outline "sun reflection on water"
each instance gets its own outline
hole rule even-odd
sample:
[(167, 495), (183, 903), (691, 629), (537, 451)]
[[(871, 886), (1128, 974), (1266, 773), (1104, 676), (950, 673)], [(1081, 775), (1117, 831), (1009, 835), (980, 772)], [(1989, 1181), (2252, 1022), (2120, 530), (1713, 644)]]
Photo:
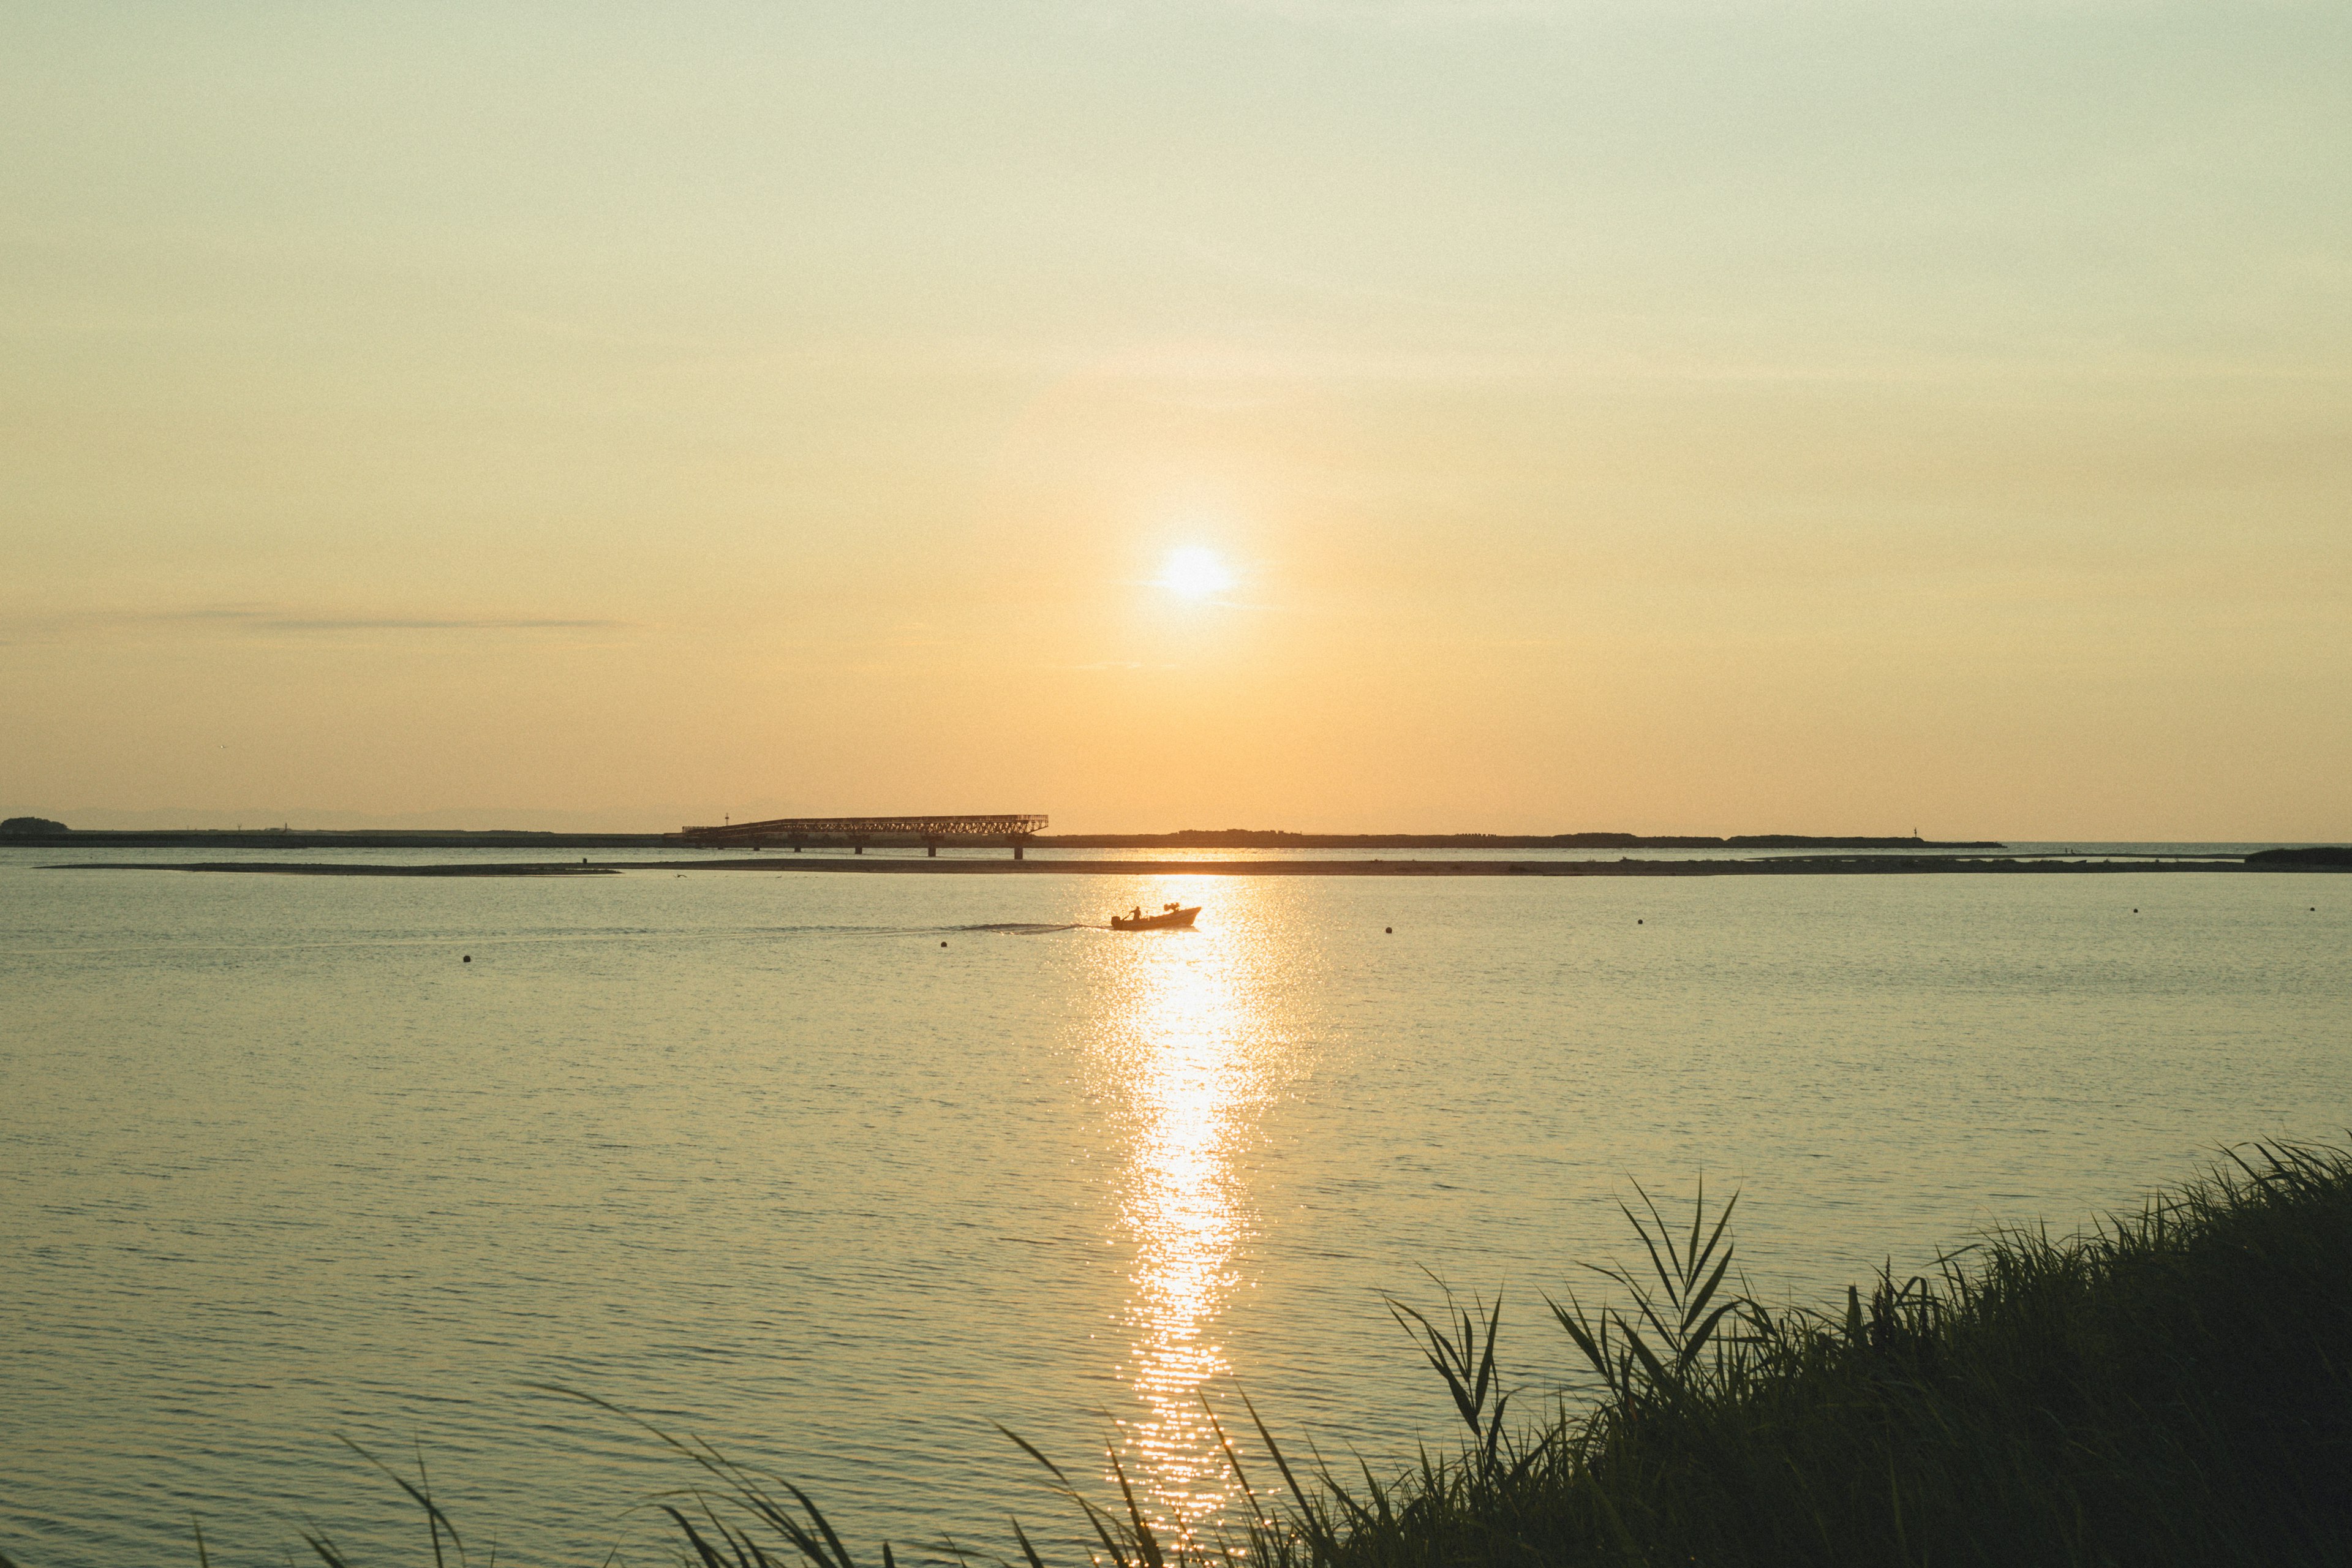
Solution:
[[(1114, 1068), (1131, 1121), (1120, 1214), (1135, 1249), (1126, 1321), (1129, 1338), (1124, 1370), (1140, 1407), (1139, 1415), (1121, 1423), (1123, 1441), (1160, 1527), (1183, 1539), (1230, 1501), (1236, 1489), (1201, 1402), (1200, 1390), (1231, 1370), (1218, 1335), (1225, 1309), (1241, 1281), (1239, 1256), (1251, 1219), (1238, 1162), (1264, 1088), (1270, 1031), (1252, 998), (1245, 932), (1222, 921), (1218, 930), (1139, 935), (1113, 952), (1123, 1011), (1106, 1045), (1124, 1058)], [(1181, 897), (1192, 889), (1181, 881), (1162, 895)]]

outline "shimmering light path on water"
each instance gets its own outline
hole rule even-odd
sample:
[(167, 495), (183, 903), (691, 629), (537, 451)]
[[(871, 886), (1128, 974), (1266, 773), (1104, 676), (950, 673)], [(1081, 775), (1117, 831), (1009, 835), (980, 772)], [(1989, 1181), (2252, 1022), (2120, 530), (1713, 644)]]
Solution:
[[(1277, 1424), (1390, 1464), (1450, 1417), (1378, 1296), (1429, 1297), (1423, 1267), (1466, 1289), (1507, 1289), (1515, 1377), (1542, 1386), (1570, 1364), (1536, 1298), (1625, 1244), (1612, 1202), (1632, 1175), (1664, 1192), (1744, 1184), (1740, 1255), (1760, 1289), (1817, 1300), (1889, 1257), (1909, 1267), (1992, 1219), (2079, 1220), (2189, 1171), (2222, 1139), (2335, 1134), (2352, 1119), (2352, 927), (2340, 878), (1784, 879), (1658, 882), (825, 878), (689, 873), (526, 882), (56, 873), (0, 855), (0, 1552), (37, 1565), (187, 1560), (191, 1510), (223, 1563), (280, 1561), (305, 1520), (376, 1561), (424, 1548), (396, 1493), (330, 1436), (425, 1458), (458, 1521), (515, 1560), (589, 1563), (652, 1529), (627, 1507), (681, 1478), (642, 1433), (527, 1385), (586, 1388), (805, 1483), (858, 1541), (1007, 1542), (1006, 1510), (1053, 1534), (1067, 1521), (996, 1421), (1092, 1480), (1108, 1433), (1163, 1521), (1201, 1523), (1234, 1500), (1197, 1394), (1244, 1386)], [(1205, 901), (1198, 932), (1128, 937), (1096, 929), (1111, 908)]]
[[(1249, 963), (1253, 933), (1237, 928), (1222, 939), (1190, 936), (1103, 944), (1101, 997), (1113, 1010), (1096, 1031), (1096, 1062), (1108, 1099), (1123, 1106), (1128, 1167), (1122, 1177), (1121, 1213), (1135, 1256), (1129, 1305), (1122, 1316), (1130, 1342), (1124, 1364), (1139, 1412), (1124, 1425), (1126, 1444), (1140, 1459), (1163, 1526), (1181, 1533), (1226, 1505), (1234, 1487), (1202, 1402), (1202, 1391), (1234, 1370), (1219, 1341), (1225, 1310), (1242, 1279), (1241, 1247), (1255, 1220), (1239, 1163), (1248, 1151), (1255, 1116), (1286, 1068), (1285, 1045), (1261, 993), (1273, 982), (1265, 965)], [(1181, 881), (1169, 891), (1187, 901), (1208, 895)]]

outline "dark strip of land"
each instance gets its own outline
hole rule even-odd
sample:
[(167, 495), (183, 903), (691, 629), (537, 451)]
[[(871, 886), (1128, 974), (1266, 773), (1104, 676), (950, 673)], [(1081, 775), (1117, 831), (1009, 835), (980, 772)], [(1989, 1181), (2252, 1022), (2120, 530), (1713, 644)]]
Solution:
[(95, 862), (49, 866), (43, 869), (143, 869), (195, 872), (234, 872), (318, 876), (430, 877), (550, 877), (618, 874), (618, 867), (579, 864), (481, 863), (416, 866), (315, 862), (228, 862), (167, 864), (128, 862)]
[(257, 829), (97, 830), (0, 835), (0, 847), (41, 847), (82, 851), (122, 847), (261, 848), (265, 849), (366, 848), (636, 849), (685, 847), (676, 834), (608, 833), (560, 833), (496, 830), (323, 830)]
[(1278, 830), (1193, 830), (1162, 834), (1041, 836), (1033, 841), (1037, 847), (1062, 849), (1097, 848), (1471, 849), (2001, 849), (2007, 847), (1999, 841), (1929, 841), (1916, 837), (1831, 837), (1793, 835), (1698, 836), (1647, 836), (1609, 832), (1587, 832), (1553, 835), (1433, 834), (1306, 834)]
[[(1610, 832), (1506, 836), (1482, 834), (1314, 835), (1276, 830), (1189, 830), (1160, 834), (1038, 836), (1029, 840), (1034, 847), (1058, 849), (1112, 848), (1467, 849), (2000, 849), (2006, 846), (1993, 841), (1929, 841), (1919, 838), (1758, 835), (1728, 837), (1646, 836)], [(687, 847), (688, 841), (679, 833), (565, 833), (506, 830), (277, 829), (76, 830), (0, 833), (0, 845), (60, 848), (149, 847), (248, 848), (435, 848), (647, 849)], [(873, 846), (922, 844), (920, 838), (876, 835), (865, 840)], [(1003, 844), (1003, 840), (941, 839), (944, 845)], [(810, 838), (811, 845), (849, 840)]]
[(988, 859), (872, 857), (794, 857), (788, 854), (746, 858), (583, 863), (481, 863), (411, 866), (309, 862), (227, 862), (185, 863), (88, 862), (47, 867), (56, 869), (131, 869), (333, 876), (478, 877), (610, 875), (625, 871), (712, 871), (823, 872), (919, 876), (1517, 877), (1696, 877), (1777, 875), (2294, 873), (2352, 870), (2343, 862), (2201, 860), (2188, 861), (2022, 859), (2000, 858), (1853, 856), (1678, 861), (1360, 859), (1339, 860), (1160, 860)]
[(1668, 877), (1998, 873), (2048, 874), (2177, 872), (2301, 871), (2352, 868), (2292, 863), (2250, 864), (2242, 860), (2125, 861), (2023, 859), (2008, 858), (1850, 856), (1675, 861), (1647, 860), (1357, 859), (1146, 860), (989, 859), (864, 857), (782, 857), (639, 863), (645, 868), (822, 871), (883, 874), (1312, 877)]

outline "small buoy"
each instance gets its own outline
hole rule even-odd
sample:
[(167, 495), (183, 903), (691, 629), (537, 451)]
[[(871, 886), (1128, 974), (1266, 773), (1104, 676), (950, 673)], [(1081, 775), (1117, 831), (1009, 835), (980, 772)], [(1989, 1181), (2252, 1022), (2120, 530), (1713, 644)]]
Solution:
[(2135, 907), (2132, 911), (2133, 913), (2137, 914), (2139, 911), (2138, 908)]
[(942, 941), (939, 945), (943, 949), (948, 946), (948, 942)]
[(1640, 925), (1643, 923), (1643, 920), (1637, 918), (1637, 925)]
[(1393, 927), (1388, 927), (1384, 929), (1386, 934), (1393, 934)]
[(467, 963), (471, 962), (470, 954), (465, 954), (460, 962)]

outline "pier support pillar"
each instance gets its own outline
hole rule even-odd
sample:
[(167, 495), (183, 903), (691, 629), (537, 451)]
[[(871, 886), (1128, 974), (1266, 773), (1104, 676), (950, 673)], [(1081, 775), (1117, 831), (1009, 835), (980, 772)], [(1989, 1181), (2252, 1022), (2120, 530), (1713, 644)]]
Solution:
[(862, 856), (864, 851), (864, 845), (860, 844), (854, 847), (853, 851), (855, 855)]
[(935, 858), (937, 856), (937, 845), (930, 845), (927, 847), (927, 857)]
[(1021, 861), (1024, 858), (1024, 846), (1016, 841), (1013, 846), (1013, 857), (1015, 861)]

